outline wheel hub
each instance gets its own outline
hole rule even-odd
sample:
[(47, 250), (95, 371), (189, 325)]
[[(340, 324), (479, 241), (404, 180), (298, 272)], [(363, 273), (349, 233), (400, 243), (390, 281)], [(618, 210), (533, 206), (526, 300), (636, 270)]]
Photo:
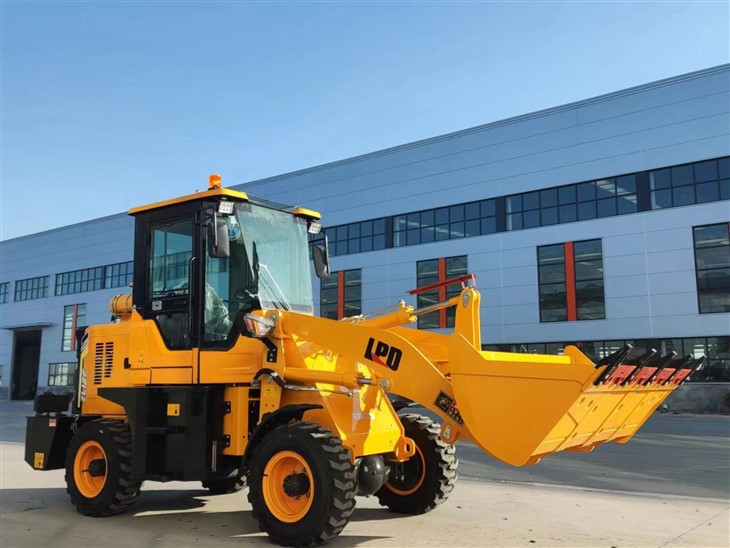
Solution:
[(299, 497), (306, 494), (310, 488), (310, 481), (308, 477), (305, 473), (297, 473), (293, 472), (285, 477), (283, 483), (283, 488), (286, 495), (290, 497)]
[(96, 459), (89, 462), (88, 472), (91, 477), (102, 477), (106, 475), (106, 461), (103, 459)]

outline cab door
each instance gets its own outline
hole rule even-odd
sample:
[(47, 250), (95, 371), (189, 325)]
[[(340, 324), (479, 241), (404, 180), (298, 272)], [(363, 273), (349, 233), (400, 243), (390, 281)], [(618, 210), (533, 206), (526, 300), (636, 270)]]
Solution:
[(197, 341), (197, 316), (199, 293), (196, 289), (200, 282), (200, 226), (195, 221), (195, 203), (188, 203), (149, 212), (137, 217), (137, 236), (135, 260), (142, 260), (145, 268), (135, 269), (134, 302), (137, 310), (148, 321), (144, 322), (144, 334), (146, 341), (145, 365), (150, 368), (150, 384), (189, 384), (193, 382), (193, 370)]
[(200, 384), (219, 383), (248, 383), (261, 367), (265, 347), (260, 340), (242, 336), (240, 329), (241, 321), (244, 314), (261, 307), (255, 295), (257, 291), (252, 266), (252, 260), (247, 249), (235, 216), (220, 216), (220, 220), (228, 225), (230, 237), (228, 258), (215, 258), (209, 253), (212, 242), (204, 238), (203, 245), (204, 251), (201, 255), (201, 273), (203, 280), (201, 287), (201, 309), (198, 366)]

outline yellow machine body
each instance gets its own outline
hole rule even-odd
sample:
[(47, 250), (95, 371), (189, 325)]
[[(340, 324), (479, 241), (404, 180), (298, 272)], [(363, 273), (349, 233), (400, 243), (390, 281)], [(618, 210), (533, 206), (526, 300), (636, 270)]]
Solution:
[[(305, 418), (337, 432), (354, 459), (365, 455), (390, 454), (392, 459), (406, 459), (414, 453), (388, 397), (388, 391), (418, 403), (442, 417), (442, 438), (450, 444), (460, 439), (470, 440), (495, 458), (515, 466), (534, 464), (547, 455), (561, 450), (588, 451), (607, 441), (627, 442), (679, 383), (595, 384), (609, 365), (598, 367), (575, 347), (567, 347), (561, 356), (480, 351), (477, 328), (479, 324), (479, 292), (468, 286), (447, 305), (458, 307), (454, 333), (445, 335), (401, 327), (415, 320), (412, 309), (403, 305), (390, 314), (372, 319), (330, 320), (287, 311), (269, 310), (255, 313), (278, 318), (272, 339), (280, 349), (276, 363), (266, 363), (266, 347), (256, 338), (240, 337), (233, 348), (225, 352), (167, 350), (154, 321), (142, 319), (135, 311), (123, 315), (120, 322), (90, 327), (81, 357), (83, 412), (111, 417), (124, 415), (124, 408), (98, 395), (98, 388), (158, 385), (221, 384), (228, 386), (226, 395), (239, 409), (248, 404), (250, 386), (257, 371), (266, 368), (277, 374), (284, 388), (266, 376), (260, 381), (260, 418), (284, 405), (317, 404), (323, 408), (307, 411)], [(224, 454), (245, 454), (249, 425), (243, 412), (236, 418), (227, 416), (224, 432), (234, 441)], [(401, 352), (396, 370), (364, 357), (368, 346), (379, 342)]]
[[(649, 354), (630, 366), (620, 365), (627, 352), (596, 364), (571, 345), (559, 356), (481, 351), (480, 293), (462, 279), (462, 291), (457, 297), (418, 311), (402, 302), (386, 313), (335, 321), (285, 309), (258, 309), (248, 315), (273, 325), (266, 337), (238, 336), (230, 348), (210, 350), (204, 348), (170, 349), (156, 320), (145, 319), (134, 306), (132, 296), (118, 295), (109, 305), (118, 322), (88, 327), (83, 342), (77, 403), (82, 414), (126, 419), (124, 407), (101, 395), (98, 389), (167, 386), (223, 386), (226, 404), (233, 410), (223, 417), (223, 433), (230, 440), (223, 455), (246, 455), (252, 430), (267, 417), (285, 407), (305, 406), (304, 418), (334, 431), (349, 451), (351, 460), (368, 455), (387, 455), (391, 460), (404, 461), (414, 455), (414, 443), (407, 437), (387, 394), (398, 395), (430, 409), (442, 419), (441, 439), (449, 444), (466, 438), (497, 459), (518, 466), (535, 463), (547, 455), (561, 450), (588, 451), (607, 441), (627, 442), (661, 403), (702, 361), (698, 360), (659, 360)], [(144, 216), (203, 203), (226, 203), (246, 204), (251, 199), (244, 193), (220, 188), (220, 176), (213, 175), (207, 191), (133, 209), (130, 213), (143, 219), (136, 232), (148, 230)], [(449, 307), (456, 308), (454, 333), (440, 334), (410, 328), (418, 315)], [(319, 212), (294, 207), (286, 213), (310, 224), (319, 220)], [(255, 399), (258, 413), (247, 412)]]

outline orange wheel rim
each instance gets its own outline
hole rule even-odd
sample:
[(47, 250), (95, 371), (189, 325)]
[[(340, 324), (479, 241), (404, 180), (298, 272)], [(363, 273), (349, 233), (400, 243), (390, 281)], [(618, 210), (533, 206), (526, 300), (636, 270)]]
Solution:
[[(422, 485), (426, 476), (426, 472), (425, 459), (420, 448), (416, 445), (416, 454), (405, 462), (392, 464), (390, 474), (396, 474), (401, 473), (404, 475), (413, 475), (415, 479), (411, 479), (407, 477), (403, 480), (398, 480), (396, 483), (398, 487), (394, 486), (389, 479), (385, 484), (389, 490), (398, 495), (407, 496), (416, 492)], [(402, 466), (403, 470), (399, 470), (398, 466)]]
[(314, 493), (313, 476), (310, 468), (305, 459), (297, 453), (292, 451), (281, 451), (273, 456), (266, 465), (263, 476), (262, 489), (265, 502), (267, 507), (275, 518), (284, 523), (294, 523), (302, 519), (308, 512), (311, 507)]
[[(106, 482), (107, 472), (106, 474), (107, 462), (104, 450), (98, 442), (94, 441), (86, 441), (79, 449), (76, 454), (74, 461), (74, 477), (76, 485), (80, 493), (85, 497), (90, 499), (99, 495), (103, 489)], [(95, 476), (91, 474), (90, 469), (93, 461), (104, 460), (104, 474)]]

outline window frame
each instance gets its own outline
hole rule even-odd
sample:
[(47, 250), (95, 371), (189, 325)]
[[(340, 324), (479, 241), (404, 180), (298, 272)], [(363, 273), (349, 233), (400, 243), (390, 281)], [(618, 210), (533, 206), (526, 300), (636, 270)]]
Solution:
[[(704, 225), (692, 226), (693, 249), (693, 253), (698, 312), (698, 314), (721, 314), (730, 312), (730, 307), (726, 310), (711, 310), (703, 311), (703, 301), (702, 296), (703, 291), (700, 280), (701, 273), (715, 271), (730, 270), (730, 258), (726, 265), (706, 267), (700, 267), (698, 256), (698, 251), (701, 250), (726, 248), (730, 257), (730, 222), (725, 223), (715, 223)], [(724, 227), (728, 234), (728, 243), (722, 243), (714, 245), (698, 247), (697, 240), (697, 235), (698, 229), (709, 228), (714, 227)], [(726, 291), (730, 300), (730, 276), (728, 276), (729, 285), (718, 288)], [(703, 289), (711, 293), (712, 289)]]
[[(419, 288), (467, 274), (468, 270), (468, 254), (446, 257), (416, 261), (416, 287)], [(417, 329), (425, 329), (452, 328), (455, 324), (455, 310), (452, 306), (426, 314), (417, 316)], [(444, 286), (416, 294), (416, 302), (417, 308), (421, 308), (449, 300), (460, 293), (461, 289), (455, 285)], [(426, 275), (421, 275), (421, 269), (426, 265), (431, 265), (432, 263), (436, 266), (434, 275), (433, 265)], [(463, 269), (453, 266), (457, 261), (463, 261), (464, 265)], [(438, 321), (433, 321), (434, 316)]]
[[(77, 362), (54, 362), (48, 364), (48, 374), (47, 387), (70, 387), (74, 386), (74, 378), (78, 364)], [(59, 380), (65, 378), (67, 383), (53, 382), (58, 378)]]
[(65, 305), (63, 311), (61, 351), (66, 352), (75, 351), (77, 346), (76, 333), (78, 328), (86, 325), (87, 307), (86, 303)]
[[(545, 323), (606, 320), (605, 274), (605, 269), (603, 265), (603, 243), (601, 237), (583, 240), (537, 246), (536, 251), (537, 264), (538, 308), (539, 323)], [(602, 299), (602, 314), (598, 317), (581, 317), (581, 304), (579, 300), (579, 285), (600, 280), (600, 291)], [(545, 319), (543, 304), (545, 293), (542, 288), (563, 285), (565, 298), (565, 319)], [(593, 259), (584, 259), (583, 262), (599, 262), (600, 275), (581, 275), (579, 265), (580, 260), (575, 250), (576, 245), (590, 244), (598, 241), (600, 248), (600, 257)], [(562, 256), (562, 262), (564, 274), (563, 280), (546, 280), (547, 275), (543, 276), (548, 267), (556, 266), (552, 264), (541, 264), (541, 251), (550, 248), (558, 248), (563, 247)], [(585, 306), (582, 311), (585, 315)]]
[[(319, 313), (320, 317), (337, 320), (362, 314), (362, 269), (358, 268), (330, 272), (329, 278), (320, 279), (320, 308)], [(358, 276), (356, 280), (348, 281), (348, 277)], [(357, 297), (348, 296), (355, 292)], [(328, 297), (334, 292), (334, 299)], [(329, 292), (327, 297), (325, 300), (325, 292)], [(323, 314), (326, 306), (327, 313)], [(348, 312), (348, 307), (353, 313)]]
[(60, 273), (56, 274), (54, 296), (62, 296), (100, 290), (104, 288), (105, 274), (105, 266), (93, 267)]
[(40, 299), (49, 297), (48, 296), (49, 275), (44, 275), (15, 281), (14, 296), (14, 302), (21, 302)]

